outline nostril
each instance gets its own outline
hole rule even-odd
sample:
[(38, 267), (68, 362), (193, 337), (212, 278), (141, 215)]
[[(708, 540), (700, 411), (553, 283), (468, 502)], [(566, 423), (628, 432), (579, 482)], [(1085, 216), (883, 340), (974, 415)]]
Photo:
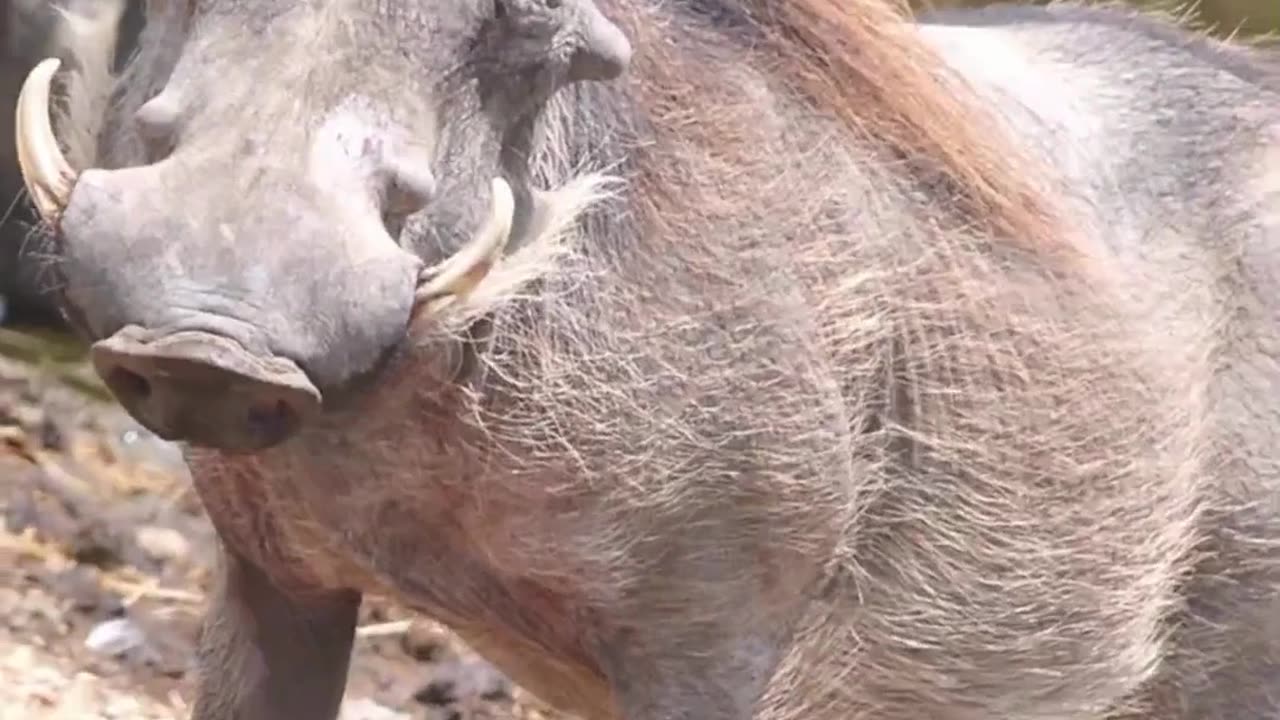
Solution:
[(289, 435), (299, 423), (301, 415), (298, 411), (283, 399), (277, 399), (273, 401), (251, 405), (248, 410), (246, 420), (247, 427), (252, 435), (274, 442)]
[(113, 389), (118, 396), (135, 402), (147, 399), (151, 393), (151, 384), (145, 377), (127, 368), (117, 367), (112, 370), (106, 379), (106, 383)]

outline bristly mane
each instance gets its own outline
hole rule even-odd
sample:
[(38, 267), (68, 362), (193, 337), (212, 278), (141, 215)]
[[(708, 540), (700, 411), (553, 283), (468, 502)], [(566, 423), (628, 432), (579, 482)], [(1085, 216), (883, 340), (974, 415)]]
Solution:
[(917, 35), (909, 9), (893, 0), (680, 0), (673, 5), (730, 35), (750, 34), (753, 48), (764, 46), (776, 60), (774, 72), (807, 98), (818, 111), (836, 116), (909, 164), (921, 185), (940, 193), (955, 211), (952, 218), (938, 218), (997, 235), (1036, 252), (1067, 250), (1062, 216), (1047, 192), (1048, 171), (1016, 150), (1016, 140), (995, 132), (979, 101)]

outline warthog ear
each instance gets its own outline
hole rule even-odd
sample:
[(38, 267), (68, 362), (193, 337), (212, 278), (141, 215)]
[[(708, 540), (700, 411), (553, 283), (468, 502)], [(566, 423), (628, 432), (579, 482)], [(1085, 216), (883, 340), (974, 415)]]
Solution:
[(572, 82), (587, 80), (607, 81), (617, 78), (628, 68), (632, 52), (630, 42), (622, 31), (602, 13), (592, 0), (570, 0), (575, 7), (575, 29), (579, 44), (570, 60), (568, 79)]

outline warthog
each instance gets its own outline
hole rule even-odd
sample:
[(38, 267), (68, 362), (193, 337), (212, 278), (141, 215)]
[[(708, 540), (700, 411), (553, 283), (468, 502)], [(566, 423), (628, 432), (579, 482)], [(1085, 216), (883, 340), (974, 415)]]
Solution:
[(29, 189), (57, 241), (60, 303), (93, 344), (94, 365), (128, 412), (163, 437), (183, 441), (196, 486), (226, 550), (200, 648), (198, 720), (332, 719), (340, 702), (361, 595), (382, 592), (444, 622), (528, 689), (562, 709), (591, 718), (722, 720), (1263, 719), (1280, 713), (1280, 415), (1274, 408), (1280, 381), (1280, 83), (1254, 54), (1130, 12), (1062, 6), (946, 15), (921, 27), (881, 0), (460, 0), (446, 2), (155, 0), (88, 169), (58, 154), (45, 105), (54, 61), (33, 70), (19, 103), (19, 140)]
[[(120, 64), (130, 49), (130, 40), (136, 37), (139, 12), (121, 34), (120, 22), (126, 10), (126, 0), (66, 0), (56, 7), (51, 0), (14, 0), (0, 8), (0, 105), (12, 109), (24, 78), (36, 63), (50, 54), (68, 61), (70, 72), (64, 76), (68, 92), (61, 95), (76, 102), (63, 108), (68, 118), (64, 134), (70, 155), (87, 163), (94, 158), (82, 154), (92, 147), (92, 139), (76, 134), (92, 126), (91, 118), (99, 116), (104, 110), (107, 74), (113, 64)], [(13, 112), (0, 113), (0, 323), (12, 320), (36, 324), (57, 324), (58, 317), (55, 303), (50, 299), (50, 279), (44, 271), (44, 236), (30, 232), (37, 219), (29, 204), (18, 199), (23, 186), (14, 146)]]

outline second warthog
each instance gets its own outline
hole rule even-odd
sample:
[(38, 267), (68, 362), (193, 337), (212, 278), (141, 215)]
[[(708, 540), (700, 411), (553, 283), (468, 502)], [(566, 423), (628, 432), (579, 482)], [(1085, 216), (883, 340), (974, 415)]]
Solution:
[(1064, 7), (952, 15), (921, 27), (877, 0), (454, 0), (443, 2), (167, 0), (156, 4), (105, 125), (96, 169), (75, 168), (56, 153), (44, 104), (51, 63), (31, 75), (18, 116), (28, 184), (56, 236), (65, 311), (93, 341), (96, 368), (132, 415), (164, 437), (186, 441), (196, 486), (227, 551), (202, 643), (197, 720), (335, 717), (362, 593), (386, 593), (445, 622), (519, 682), (566, 711), (631, 720), (1031, 720), (1262, 720), (1280, 712), (1280, 515), (1278, 235), (1280, 93), (1257, 57), (1129, 13)]
[[(62, 136), (70, 156), (78, 163), (92, 162), (94, 120), (104, 111), (112, 68), (124, 62), (140, 29), (141, 1), (115, 0), (13, 0), (0, 6), (0, 105), (12, 109), (25, 76), (41, 60), (51, 55), (70, 61), (63, 76), (62, 109)], [(45, 235), (32, 232), (37, 217), (21, 194), (23, 184), (15, 152), (12, 111), (0, 113), (0, 324), (59, 325), (57, 306), (50, 296), (55, 278), (46, 271)]]

